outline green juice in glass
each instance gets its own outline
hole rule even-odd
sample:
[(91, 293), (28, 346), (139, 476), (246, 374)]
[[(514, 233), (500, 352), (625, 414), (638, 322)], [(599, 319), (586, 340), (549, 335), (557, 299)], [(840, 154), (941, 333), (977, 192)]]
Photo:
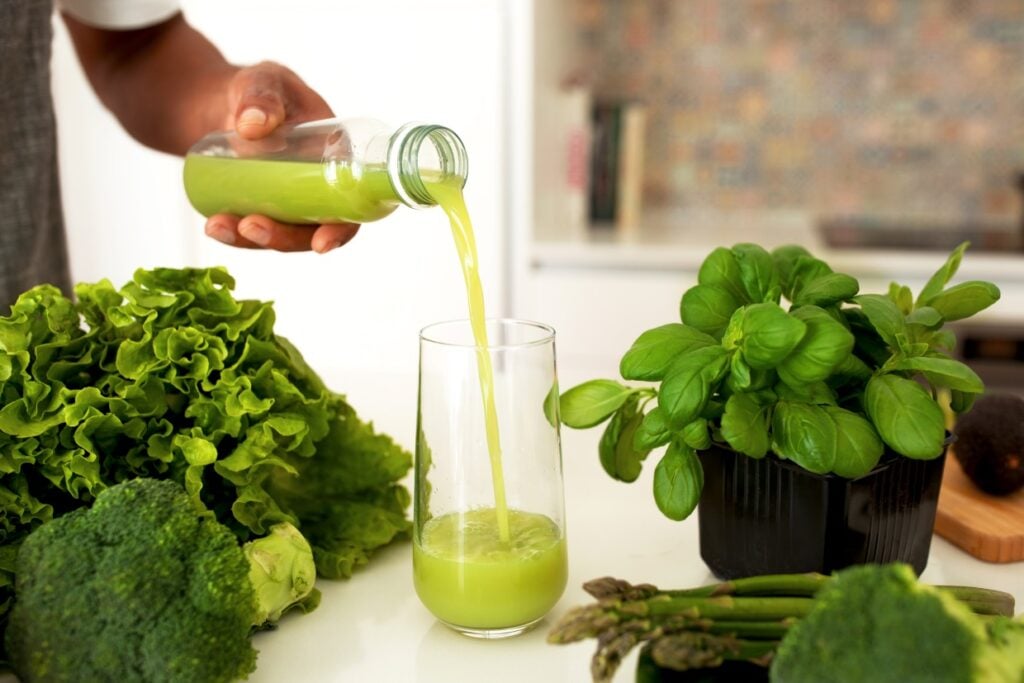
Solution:
[(495, 510), (490, 507), (436, 516), (425, 523), (413, 546), (414, 584), (420, 600), (440, 620), (465, 629), (493, 630), (522, 626), (539, 620), (558, 602), (567, 582), (567, 555), (565, 539), (559, 527), (547, 516), (511, 509), (507, 509), (510, 537), (508, 543), (500, 538)]
[(184, 185), (190, 202), (202, 215), (209, 216), (218, 213), (230, 213), (239, 215), (262, 214), (283, 222), (299, 224), (315, 224), (341, 222), (371, 222), (387, 216), (400, 205), (384, 167), (354, 168), (348, 165), (314, 162), (235, 158), (190, 154), (184, 161)]

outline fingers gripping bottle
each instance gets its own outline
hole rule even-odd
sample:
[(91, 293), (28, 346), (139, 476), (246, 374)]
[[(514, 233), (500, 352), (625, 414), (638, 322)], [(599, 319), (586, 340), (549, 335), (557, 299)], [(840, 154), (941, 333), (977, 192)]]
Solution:
[(282, 222), (304, 224), (375, 221), (390, 215), (399, 205), (421, 208), (437, 204), (429, 189), (435, 183), (464, 185), (469, 165), (464, 144), (453, 131), (443, 126), (411, 123), (395, 129), (372, 119), (327, 119), (281, 128), (261, 140), (244, 140), (233, 131), (212, 133), (201, 139), (187, 153), (184, 168), (184, 185), (191, 204), (206, 217), (220, 212), (239, 215), (262, 214)]

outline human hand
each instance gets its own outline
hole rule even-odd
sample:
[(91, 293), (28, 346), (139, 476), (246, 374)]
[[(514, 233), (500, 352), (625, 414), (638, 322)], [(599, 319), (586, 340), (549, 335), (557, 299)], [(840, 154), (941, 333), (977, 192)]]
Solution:
[[(241, 138), (253, 140), (265, 137), (281, 125), (332, 117), (333, 113), (325, 101), (292, 71), (276, 63), (263, 62), (235, 71), (228, 84), (226, 129), (234, 129)], [(280, 251), (313, 251), (325, 253), (343, 245), (354, 237), (360, 226), (349, 223), (335, 223), (316, 226), (284, 224), (262, 215), (237, 216), (229, 214), (216, 214), (208, 218), (205, 229), (207, 235), (225, 244), (245, 248), (262, 248)]]

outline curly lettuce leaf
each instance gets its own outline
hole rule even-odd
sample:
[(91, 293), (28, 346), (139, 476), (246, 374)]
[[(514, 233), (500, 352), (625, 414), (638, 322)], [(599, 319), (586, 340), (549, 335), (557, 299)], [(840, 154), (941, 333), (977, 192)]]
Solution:
[(244, 541), (264, 534), (271, 525), (284, 521), (298, 525), (314, 545), (323, 576), (347, 576), (377, 549), (407, 531), (408, 492), (396, 483), (410, 469), (411, 456), (359, 418), (341, 396), (330, 391), (290, 342), (274, 333), (275, 315), (271, 303), (233, 298), (233, 278), (221, 268), (173, 269), (138, 270), (131, 281), (117, 290), (108, 280), (76, 286), (76, 303), (46, 284), (22, 294), (7, 317), (0, 317), (0, 543), (13, 543), (51, 518), (90, 503), (103, 489), (130, 478), (149, 477), (172, 479), (182, 484), (196, 503), (211, 510)]

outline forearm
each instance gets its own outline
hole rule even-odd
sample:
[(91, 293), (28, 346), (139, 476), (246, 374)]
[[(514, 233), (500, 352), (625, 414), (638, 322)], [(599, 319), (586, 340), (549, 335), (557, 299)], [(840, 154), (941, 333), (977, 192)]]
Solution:
[(227, 85), (238, 69), (226, 61), (217, 48), (189, 25), (180, 14), (156, 26), (130, 31), (110, 31), (90, 27), (65, 14), (64, 18), (86, 75), (103, 104), (115, 115), (127, 132), (141, 143), (158, 150), (181, 155), (205, 133), (226, 127), (230, 117)]

